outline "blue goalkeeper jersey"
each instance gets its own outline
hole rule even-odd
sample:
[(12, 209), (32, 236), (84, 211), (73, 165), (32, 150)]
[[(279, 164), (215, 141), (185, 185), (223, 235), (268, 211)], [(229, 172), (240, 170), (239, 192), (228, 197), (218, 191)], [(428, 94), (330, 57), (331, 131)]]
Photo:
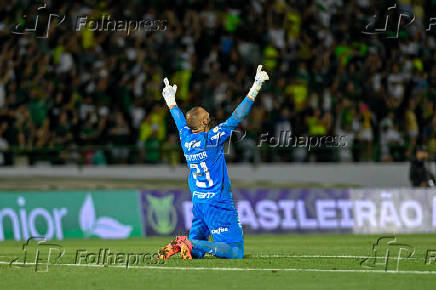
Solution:
[(231, 185), (226, 164), (224, 151), (223, 147), (225, 142), (229, 140), (233, 131), (248, 114), (253, 103), (247, 96), (240, 105), (236, 108), (231, 117), (224, 122), (213, 128), (209, 132), (195, 133), (188, 127), (183, 112), (177, 107), (172, 107), (171, 112), (178, 129), (182, 148), (186, 159), (189, 170), (189, 176), (188, 181), (192, 196), (193, 203), (205, 203), (214, 201), (228, 202), (232, 202)]

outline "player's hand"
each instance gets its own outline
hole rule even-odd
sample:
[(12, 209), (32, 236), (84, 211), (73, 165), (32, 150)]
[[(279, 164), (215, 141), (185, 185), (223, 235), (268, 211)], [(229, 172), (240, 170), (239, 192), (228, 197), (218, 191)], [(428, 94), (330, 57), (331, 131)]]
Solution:
[(262, 71), (262, 65), (258, 65), (256, 74), (255, 79), (256, 82), (259, 82), (263, 83), (264, 81), (269, 80), (269, 77), (267, 73), (268, 72)]
[(266, 82), (264, 81), (269, 80), (269, 78), (268, 74), (264, 71), (262, 71), (262, 65), (260, 65), (257, 67), (257, 71), (255, 77), (255, 81), (249, 92), (247, 96), (253, 101), (254, 101), (256, 97), (262, 86), (263, 82)]
[(163, 89), (162, 94), (168, 106), (168, 107), (175, 106), (177, 105), (175, 100), (175, 96), (177, 89), (177, 85), (175, 84), (172, 86), (170, 86), (168, 78), (165, 77), (164, 80), (165, 87)]

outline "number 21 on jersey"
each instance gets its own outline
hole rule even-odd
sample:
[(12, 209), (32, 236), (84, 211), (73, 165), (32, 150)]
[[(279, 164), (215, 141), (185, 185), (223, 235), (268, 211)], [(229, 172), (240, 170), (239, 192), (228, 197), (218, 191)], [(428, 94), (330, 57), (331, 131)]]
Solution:
[[(190, 164), (190, 168), (197, 170), (195, 171), (197, 172), (193, 172), (193, 177), (196, 181), (196, 185), (200, 188), (210, 187), (214, 184), (212, 179), (210, 177), (209, 171), (207, 167), (205, 162), (201, 162), (199, 168), (198, 164)], [(201, 173), (202, 170), (205, 175), (207, 183), (206, 182), (202, 182), (198, 180), (198, 176), (201, 175), (202, 171)]]

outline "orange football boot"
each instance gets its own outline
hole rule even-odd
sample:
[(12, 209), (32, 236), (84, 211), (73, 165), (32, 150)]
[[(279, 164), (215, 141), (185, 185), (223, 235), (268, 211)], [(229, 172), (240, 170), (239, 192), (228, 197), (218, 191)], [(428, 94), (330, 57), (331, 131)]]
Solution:
[(178, 247), (179, 245), (181, 256), (181, 258), (185, 260), (187, 259), (191, 260), (192, 258), (191, 251), (192, 253), (192, 245), (190, 241), (188, 240), (187, 236), (177, 236), (175, 242), (176, 240)]
[(158, 258), (156, 259), (168, 259), (175, 254), (179, 252), (180, 252), (181, 248), (176, 238), (168, 244), (168, 245), (161, 248), (158, 253)]

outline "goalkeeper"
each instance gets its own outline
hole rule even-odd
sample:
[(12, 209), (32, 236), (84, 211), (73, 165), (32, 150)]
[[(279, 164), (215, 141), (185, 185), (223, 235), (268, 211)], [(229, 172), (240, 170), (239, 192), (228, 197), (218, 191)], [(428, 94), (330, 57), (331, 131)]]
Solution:
[[(220, 258), (241, 259), (244, 255), (244, 242), (242, 228), (232, 199), (231, 186), (224, 156), (223, 144), (230, 137), (232, 132), (248, 114), (255, 99), (264, 81), (269, 79), (268, 75), (259, 64), (256, 74), (254, 83), (248, 94), (227, 120), (214, 128), (210, 128), (210, 120), (209, 113), (201, 107), (195, 107), (186, 113), (186, 119), (175, 100), (176, 85), (170, 86), (168, 79), (164, 79), (165, 86), (162, 93), (165, 100), (175, 121), (180, 137), (182, 148), (190, 171), (188, 181), (192, 195), (193, 209), (193, 216), (192, 225), (189, 235), (189, 239), (185, 236), (178, 236), (166, 246), (159, 251), (159, 259), (166, 259), (180, 251), (182, 259), (203, 258), (208, 253)], [(209, 235), (213, 237), (213, 242), (209, 242)]]

